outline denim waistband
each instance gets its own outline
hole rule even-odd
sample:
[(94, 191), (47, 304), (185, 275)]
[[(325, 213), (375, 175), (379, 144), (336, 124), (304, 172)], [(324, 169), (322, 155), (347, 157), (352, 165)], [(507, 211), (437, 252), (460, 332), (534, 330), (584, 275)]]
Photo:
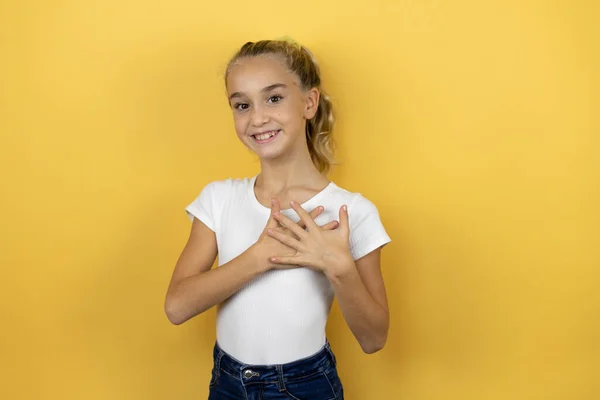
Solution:
[(316, 353), (308, 357), (284, 364), (260, 365), (246, 364), (234, 358), (221, 349), (217, 342), (215, 344), (213, 354), (214, 355), (215, 371), (219, 374), (223, 372), (240, 381), (245, 385), (249, 385), (255, 383), (278, 383), (281, 387), (285, 387), (285, 382), (293, 381), (297, 379), (301, 379), (316, 373), (320, 373), (330, 366), (336, 367), (336, 359), (331, 349), (329, 342), (327, 340), (325, 345)]

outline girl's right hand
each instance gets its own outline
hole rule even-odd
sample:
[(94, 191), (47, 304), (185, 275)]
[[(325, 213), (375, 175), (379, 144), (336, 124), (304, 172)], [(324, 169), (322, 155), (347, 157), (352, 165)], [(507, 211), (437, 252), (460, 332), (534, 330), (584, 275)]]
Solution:
[[(274, 217), (274, 213), (280, 211), (280, 205), (278, 199), (272, 199), (271, 213), (266, 225), (258, 240), (250, 249), (253, 253), (262, 270), (266, 271), (271, 269), (294, 268), (299, 267), (295, 265), (289, 265), (275, 264), (269, 261), (269, 258), (275, 254), (279, 256), (292, 256), (296, 254), (296, 250), (288, 246), (268, 235), (267, 230), (272, 229), (292, 237), (297, 238), (289, 229), (281, 225)], [(339, 221), (333, 220), (322, 226), (321, 229), (328, 230), (336, 229), (339, 225)], [(324, 211), (324, 207), (320, 206), (308, 213), (313, 220)], [(305, 223), (300, 219), (297, 223), (301, 228), (305, 229)]]

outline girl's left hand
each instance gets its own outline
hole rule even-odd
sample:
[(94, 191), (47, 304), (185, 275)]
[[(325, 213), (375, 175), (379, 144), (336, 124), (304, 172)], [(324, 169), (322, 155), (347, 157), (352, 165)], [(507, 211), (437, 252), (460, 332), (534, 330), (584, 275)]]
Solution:
[(349, 265), (354, 265), (354, 261), (349, 250), (349, 227), (347, 206), (343, 205), (339, 212), (339, 228), (332, 230), (324, 230), (319, 227), (305, 210), (297, 203), (293, 201), (289, 203), (304, 223), (306, 230), (302, 229), (297, 223), (280, 213), (275, 213), (273, 217), (295, 234), (297, 239), (271, 229), (267, 231), (269, 235), (295, 250), (297, 254), (290, 256), (273, 256), (270, 260), (275, 264), (295, 264), (308, 267), (326, 273), (330, 268), (337, 269), (345, 268)]

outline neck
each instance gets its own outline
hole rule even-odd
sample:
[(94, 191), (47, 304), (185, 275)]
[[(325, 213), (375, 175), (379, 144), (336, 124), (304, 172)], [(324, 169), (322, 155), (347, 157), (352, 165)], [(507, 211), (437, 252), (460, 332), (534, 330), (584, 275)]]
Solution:
[(320, 173), (312, 161), (307, 147), (300, 146), (302, 150), (273, 159), (260, 159), (261, 169), (260, 175), (257, 178), (256, 186), (261, 187), (266, 191), (270, 193), (282, 193), (291, 188), (300, 186), (307, 187), (321, 187), (325, 185), (329, 182), (326, 176)]

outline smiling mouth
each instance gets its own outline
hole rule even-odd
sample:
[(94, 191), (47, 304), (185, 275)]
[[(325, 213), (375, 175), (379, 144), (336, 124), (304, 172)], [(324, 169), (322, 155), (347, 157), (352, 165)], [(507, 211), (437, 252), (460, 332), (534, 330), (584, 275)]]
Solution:
[(252, 136), (255, 141), (260, 144), (267, 143), (273, 140), (281, 132), (281, 129), (277, 129), (279, 130), (274, 130), (261, 133), (253, 135)]

